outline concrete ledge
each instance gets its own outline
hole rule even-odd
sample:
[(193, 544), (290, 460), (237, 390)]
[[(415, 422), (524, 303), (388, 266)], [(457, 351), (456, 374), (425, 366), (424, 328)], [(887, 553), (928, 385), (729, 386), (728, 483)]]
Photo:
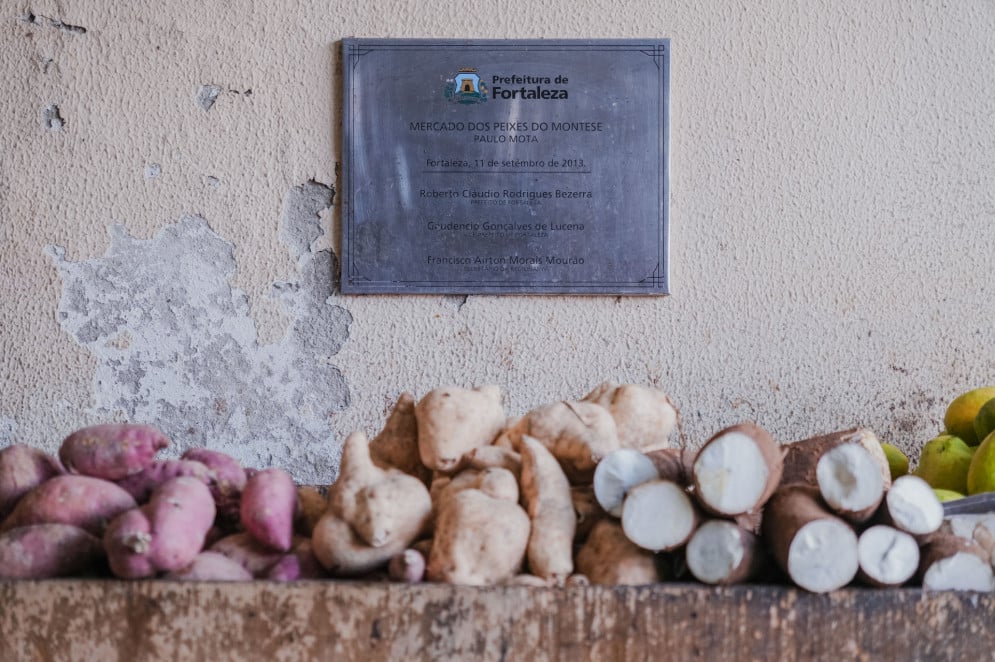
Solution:
[(0, 582), (0, 646), (4, 660), (266, 659), (383, 660), (393, 659), (498, 660), (779, 659), (988, 659), (995, 648), (995, 594), (927, 593), (917, 589), (840, 591), (830, 595), (815, 595), (776, 586), (747, 586), (719, 589), (687, 584), (665, 584), (642, 587), (591, 587), (560, 590), (512, 587), (478, 589), (429, 584), (414, 586), (359, 582), (239, 583), (181, 583), (161, 581), (54, 580)]

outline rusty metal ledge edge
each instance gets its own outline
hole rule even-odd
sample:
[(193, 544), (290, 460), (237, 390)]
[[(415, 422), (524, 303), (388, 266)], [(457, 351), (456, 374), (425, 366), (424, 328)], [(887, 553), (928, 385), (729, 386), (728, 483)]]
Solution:
[(822, 596), (785, 587), (762, 585), (715, 588), (692, 584), (663, 584), (640, 587), (582, 587), (563, 589), (516, 587), (469, 588), (437, 584), (406, 585), (362, 582), (316, 581), (285, 584), (261, 581), (243, 583), (91, 580), (50, 580), (42, 581), (0, 581), (0, 655), (5, 660), (90, 660), (203, 659), (466, 660), (629, 660), (652, 659), (764, 660), (855, 659), (990, 659), (995, 651), (995, 594), (922, 591), (918, 589), (847, 589)]

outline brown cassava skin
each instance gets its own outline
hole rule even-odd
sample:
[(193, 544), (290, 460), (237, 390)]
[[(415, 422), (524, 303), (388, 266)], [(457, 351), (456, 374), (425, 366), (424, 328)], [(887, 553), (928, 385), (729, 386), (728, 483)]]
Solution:
[(880, 442), (873, 432), (865, 428), (854, 428), (793, 442), (782, 447), (784, 457), (781, 485), (798, 484), (817, 485), (816, 472), (818, 461), (824, 453), (844, 443), (856, 443), (868, 450), (877, 463), (881, 471), (885, 492), (889, 489), (892, 483), (890, 469)]
[(768, 549), (776, 562), (785, 573), (789, 573), (788, 566), (789, 550), (794, 539), (800, 529), (811, 522), (821, 519), (832, 519), (849, 526), (846, 522), (829, 511), (821, 500), (818, 489), (809, 485), (793, 484), (781, 487), (767, 503), (764, 513), (762, 532)]
[(395, 468), (415, 477), (428, 486), (432, 477), (432, 472), (421, 461), (418, 443), (418, 427), (415, 412), (415, 399), (411, 393), (403, 392), (390, 413), (383, 429), (369, 444), (371, 458), (376, 465), (382, 468)]
[(244, 568), (252, 577), (263, 577), (268, 571), (284, 557), (285, 553), (266, 547), (245, 531), (227, 536), (217, 541), (210, 547), (210, 551), (220, 554), (234, 561)]
[(0, 535), (0, 578), (13, 579), (39, 579), (74, 576), (84, 572), (104, 556), (104, 550), (100, 539), (77, 527), (65, 524), (39, 524), (12, 529)]
[(527, 555), (531, 573), (560, 586), (573, 572), (573, 544), (577, 523), (572, 501), (570, 484), (556, 459), (541, 443), (526, 435), (521, 442), (522, 469), (521, 484), (531, 522), (531, 532), (528, 545)]
[(24, 495), (50, 478), (64, 474), (65, 470), (57, 459), (45, 452), (23, 444), (16, 444), (0, 450), (0, 520), (6, 517)]
[(441, 581), (455, 584), (480, 586), (497, 584), (517, 574), (525, 557), (531, 528), (528, 516), (517, 504), (507, 500), (493, 498), (476, 489), (468, 489), (460, 492), (441, 504), (426, 575), (430, 581)]
[(153, 426), (121, 423), (97, 425), (81, 429), (71, 434), (63, 441), (59, 451), (60, 460), (70, 472), (116, 481), (142, 470), (152, 462), (157, 452), (169, 445), (169, 439)]
[(577, 522), (575, 534), (575, 542), (581, 543), (585, 541), (597, 523), (603, 519), (612, 518), (598, 503), (591, 485), (571, 486), (571, 499)]
[(576, 564), (578, 572), (586, 576), (592, 584), (609, 585), (643, 585), (659, 582), (660, 578), (652, 553), (637, 546), (627, 539), (620, 524), (614, 520), (605, 519), (598, 522), (577, 555)]
[(656, 468), (661, 479), (670, 481), (686, 487), (691, 485), (692, 470), (695, 453), (686, 449), (672, 448), (667, 448), (643, 452), (651, 460)]
[(215, 504), (207, 486), (198, 479), (183, 476), (166, 481), (153, 493), (148, 504), (123, 514), (111, 522), (104, 536), (104, 542), (111, 568), (115, 575), (126, 578), (149, 577), (161, 572), (177, 571), (190, 564), (202, 550), (207, 534), (212, 528), (215, 516)]
[(678, 412), (670, 398), (662, 391), (634, 384), (619, 385), (612, 382), (605, 382), (597, 387), (582, 400), (600, 405), (609, 411), (616, 424), (620, 446), (624, 448), (631, 448), (646, 452), (670, 447), (670, 437), (677, 425)]
[(210, 551), (204, 551), (197, 555), (191, 563), (182, 569), (168, 573), (164, 579), (183, 581), (248, 581), (253, 579), (252, 575), (239, 563), (219, 553)]
[(456, 470), (460, 459), (474, 448), (491, 444), (505, 425), (505, 416), (501, 400), (501, 390), (496, 386), (483, 386), (471, 390), (454, 387), (446, 387), (433, 390), (422, 398), (415, 407), (418, 430), (419, 454), (423, 465), (429, 469), (449, 474)]
[(210, 471), (207, 466), (198, 461), (182, 460), (155, 460), (143, 470), (119, 480), (117, 484), (131, 494), (137, 503), (144, 503), (149, 499), (154, 490), (169, 480), (182, 476), (194, 478), (209, 486), (212, 479)]
[[(783, 461), (783, 453), (781, 448), (769, 433), (763, 428), (752, 422), (745, 422), (728, 427), (718, 432), (704, 444), (699, 451), (693, 464), (691, 477), (697, 504), (701, 506), (706, 512), (723, 517), (733, 517), (760, 510), (782, 483)], [(702, 496), (696, 469), (697, 459), (707, 446), (729, 433), (741, 433), (749, 437), (754, 443), (761, 454), (768, 469), (768, 474), (764, 490), (753, 504), (741, 512), (723, 512), (706, 501)]]
[(512, 424), (501, 436), (500, 444), (520, 451), (521, 437), (528, 435), (540, 441), (560, 463), (572, 484), (586, 484), (592, 481), (595, 467), (602, 458), (620, 447), (616, 425), (610, 413), (599, 405), (588, 402), (575, 402), (561, 401), (543, 406), (530, 412)]
[(397, 469), (381, 469), (372, 462), (365, 436), (357, 431), (346, 439), (338, 480), (329, 488), (329, 511), (347, 523), (365, 544), (375, 547), (388, 546), (394, 548), (400, 543), (403, 549), (416, 539), (430, 524), (432, 512), (432, 501), (428, 490), (420, 480)]
[(318, 560), (333, 576), (344, 577), (355, 577), (364, 575), (386, 566), (392, 557), (403, 552), (407, 545), (399, 541), (391, 542), (380, 547), (371, 547), (358, 537), (349, 525), (330, 510), (319, 521), (314, 530), (312, 541), (313, 552)]
[(297, 490), (297, 502), (295, 520), (295, 532), (309, 538), (317, 522), (324, 513), (328, 506), (327, 498), (316, 488), (309, 486), (299, 486)]
[(291, 549), (293, 538), (294, 517), (297, 500), (297, 491), (293, 480), (289, 473), (279, 468), (270, 468), (259, 472), (247, 481), (241, 495), (240, 506), (240, 519), (243, 526), (254, 538), (264, 545), (279, 551), (286, 552)]
[(936, 533), (929, 537), (929, 542), (921, 548), (920, 564), (916, 578), (921, 582), (927, 570), (934, 564), (940, 561), (953, 556), (958, 553), (967, 553), (976, 556), (986, 563), (990, 563), (991, 557), (977, 542), (956, 536), (952, 534)]
[(57, 523), (68, 524), (82, 528), (95, 536), (102, 536), (108, 522), (120, 514), (137, 506), (134, 498), (123, 489), (112, 482), (92, 477), (75, 475), (60, 475), (50, 479), (24, 495), (0, 527), (0, 532), (21, 526), (46, 523)]

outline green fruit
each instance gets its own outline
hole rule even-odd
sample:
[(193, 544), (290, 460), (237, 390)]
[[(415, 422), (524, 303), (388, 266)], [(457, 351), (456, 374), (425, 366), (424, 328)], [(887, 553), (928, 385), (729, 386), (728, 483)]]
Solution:
[(973, 425), (976, 435), (979, 440), (985, 439), (991, 432), (995, 431), (995, 396), (984, 404), (978, 412), (974, 420)]
[(901, 450), (889, 443), (882, 443), (881, 445), (888, 463), (891, 477), (892, 481), (908, 473), (909, 465), (909, 459)]
[(971, 495), (986, 492), (995, 491), (995, 431), (987, 436), (977, 449), (969, 468), (967, 479), (967, 494)]
[(942, 489), (933, 489), (934, 492), (941, 503), (952, 501), (959, 499), (964, 498), (963, 494), (954, 491)]
[(972, 446), (977, 445), (980, 440), (976, 435), (974, 427), (974, 420), (982, 406), (989, 400), (995, 397), (995, 386), (991, 386), (972, 390), (959, 396), (951, 402), (946, 411), (944, 418), (944, 424), (948, 433), (959, 437)]
[(919, 463), (913, 474), (923, 479), (933, 488), (949, 490), (964, 494), (967, 490), (967, 476), (976, 450), (957, 437), (950, 435), (941, 435), (926, 443), (921, 452)]

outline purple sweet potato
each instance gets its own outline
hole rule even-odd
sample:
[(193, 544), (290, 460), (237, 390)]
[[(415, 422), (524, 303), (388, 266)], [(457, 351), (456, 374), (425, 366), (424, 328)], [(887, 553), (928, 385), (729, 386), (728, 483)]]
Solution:
[(266, 547), (248, 533), (244, 532), (227, 536), (216, 542), (211, 546), (209, 551), (221, 554), (235, 561), (255, 577), (265, 576), (272, 567), (281, 561), (285, 554)]
[(310, 540), (306, 539), (295, 547), (293, 551), (286, 554), (266, 572), (265, 578), (277, 581), (295, 581), (305, 579), (316, 579), (328, 577), (328, 573), (316, 558), (312, 550)]
[(247, 479), (246, 472), (235, 458), (223, 453), (202, 448), (193, 448), (184, 452), (181, 459), (199, 462), (208, 467), (212, 474), (211, 491), (217, 501), (221, 497), (239, 494), (245, 486)]
[(134, 424), (102, 424), (81, 429), (68, 436), (62, 443), (59, 453), (62, 462), (70, 472), (116, 481), (139, 472), (152, 462), (157, 452), (169, 445), (169, 439), (153, 426)]
[(179, 570), (190, 564), (201, 551), (207, 534), (212, 527), (215, 515), (215, 506), (207, 486), (196, 478), (181, 476), (163, 483), (152, 495), (148, 504), (124, 514), (112, 522), (103, 538), (112, 570), (119, 577), (146, 577), (159, 573)]
[(77, 526), (96, 536), (102, 536), (108, 522), (120, 514), (137, 506), (134, 498), (119, 486), (111, 482), (87, 476), (59, 475), (48, 480), (24, 495), (0, 527), (0, 532), (23, 526), (46, 523), (59, 523)]
[(285, 552), (289, 551), (292, 545), (294, 517), (297, 499), (296, 487), (291, 476), (284, 470), (277, 468), (269, 468), (258, 473), (248, 480), (242, 493), (240, 512), (242, 525), (256, 540), (273, 549)]
[(180, 459), (181, 460), (156, 460), (139, 472), (128, 476), (116, 483), (127, 491), (140, 503), (148, 501), (153, 491), (167, 481), (177, 477), (184, 476), (195, 478), (209, 487), (213, 479), (209, 468), (200, 462), (196, 461)]
[(25, 494), (50, 478), (66, 473), (64, 469), (56, 458), (38, 449), (22, 444), (15, 444), (0, 451), (0, 520), (7, 516), (18, 502)]
[(38, 579), (79, 575), (86, 571), (105, 554), (99, 539), (80, 528), (64, 524), (39, 524), (12, 529), (0, 535), (0, 578)]
[(219, 553), (211, 551), (203, 551), (189, 565), (181, 569), (167, 574), (164, 578), (183, 581), (248, 581), (253, 579), (252, 575), (239, 563)]

